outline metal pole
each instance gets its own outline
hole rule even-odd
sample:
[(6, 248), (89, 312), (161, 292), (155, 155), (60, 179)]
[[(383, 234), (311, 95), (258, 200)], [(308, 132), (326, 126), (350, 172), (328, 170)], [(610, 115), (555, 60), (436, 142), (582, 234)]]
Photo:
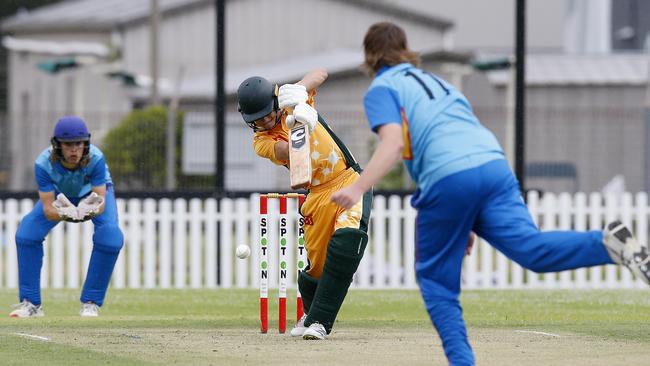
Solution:
[(158, 0), (151, 0), (150, 30), (150, 66), (151, 88), (150, 105), (158, 105), (160, 102), (158, 91), (158, 74), (159, 62), (158, 64), (159, 55), (158, 38), (160, 19), (160, 12)]
[(180, 90), (184, 73), (184, 67), (180, 66), (178, 71), (174, 93), (171, 97), (168, 107), (167, 116), (167, 129), (166, 170), (166, 190), (171, 191), (176, 190), (176, 117), (178, 109), (180, 97)]
[[(645, 162), (645, 185), (644, 183), (645, 192), (650, 192), (650, 61), (648, 67), (648, 72), (646, 84), (646, 93), (644, 105), (645, 125), (645, 152), (644, 156)], [(650, 48), (647, 52), (650, 57)]]
[(520, 185), (521, 191), (525, 198), (525, 91), (525, 53), (526, 45), (525, 41), (526, 27), (525, 18), (526, 4), (526, 0), (517, 0), (516, 7), (516, 87), (515, 110), (515, 121), (516, 125), (515, 134), (515, 153), (516, 157), (515, 168), (515, 172)]
[(226, 0), (216, 0), (216, 82), (215, 111), (215, 166), (215, 189), (218, 194), (222, 194), (225, 190), (225, 175), (226, 171), (225, 162), (225, 86), (224, 78), (225, 76), (225, 4)]

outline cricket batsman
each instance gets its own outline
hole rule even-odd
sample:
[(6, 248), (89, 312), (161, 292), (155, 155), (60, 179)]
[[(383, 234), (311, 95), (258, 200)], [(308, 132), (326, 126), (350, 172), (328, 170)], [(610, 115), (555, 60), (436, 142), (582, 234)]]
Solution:
[(315, 89), (324, 82), (328, 75), (324, 69), (317, 69), (308, 73), (297, 84), (284, 84), (280, 88), (261, 77), (250, 77), (242, 82), (238, 90), (239, 110), (245, 122), (254, 131), (253, 146), (258, 155), (276, 164), (289, 168), (289, 150), (288, 133), (297, 121), (308, 126), (311, 142), (309, 158), (312, 166), (311, 183), (307, 188), (309, 192), (299, 211), (305, 220), (305, 236), (308, 265), (298, 276), (298, 286), (303, 299), (304, 314), (291, 331), (291, 335), (309, 340), (323, 340), (330, 332), (367, 245), (367, 233), (372, 197), (371, 189), (363, 195), (350, 207), (345, 210), (330, 201), (331, 193), (351, 184), (358, 179), (361, 169), (347, 148), (334, 133), (314, 108)]
[(33, 209), (22, 220), (16, 232), (16, 239), (19, 275), (19, 303), (9, 316), (18, 318), (44, 316), (40, 290), (40, 277), (43, 260), (43, 242), (47, 234), (61, 221), (78, 223), (92, 220), (94, 226), (93, 247), (87, 274), (81, 295), (81, 305), (80, 316), (85, 317), (96, 317), (103, 303), (116, 260), (123, 245), (123, 235), (118, 225), (117, 207), (111, 177), (102, 152), (95, 146), (90, 143), (90, 134), (84, 121), (77, 116), (66, 116), (59, 119), (55, 126), (51, 146), (43, 151), (35, 160), (35, 174), (39, 198)]

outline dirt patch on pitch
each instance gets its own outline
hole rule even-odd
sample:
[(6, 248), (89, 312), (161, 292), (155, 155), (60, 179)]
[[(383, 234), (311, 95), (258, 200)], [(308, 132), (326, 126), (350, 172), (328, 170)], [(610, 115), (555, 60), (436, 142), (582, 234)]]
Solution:
[[(162, 364), (223, 365), (241, 365), (262, 364), (267, 366), (300, 364), (317, 365), (396, 365), (400, 364), (419, 365), (446, 364), (439, 339), (431, 328), (423, 328), (400, 330), (390, 328), (368, 329), (340, 327), (327, 341), (306, 341), (275, 333), (261, 334), (249, 329), (244, 330), (230, 328), (214, 330), (192, 329), (171, 330), (167, 329), (76, 329), (74, 335), (64, 331), (43, 331), (38, 334), (47, 337), (53, 342), (74, 346), (108, 354)], [(646, 364), (650, 353), (646, 345), (636, 342), (618, 342), (614, 340), (538, 329), (495, 329), (475, 328), (470, 330), (470, 339), (479, 365), (508, 365), (523, 364), (530, 365), (617, 365)]]

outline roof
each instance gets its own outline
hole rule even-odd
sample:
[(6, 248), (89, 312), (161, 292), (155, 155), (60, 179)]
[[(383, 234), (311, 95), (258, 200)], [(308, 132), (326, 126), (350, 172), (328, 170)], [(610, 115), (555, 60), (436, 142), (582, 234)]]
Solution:
[[(330, 76), (358, 68), (363, 60), (360, 50), (340, 49), (321, 54), (313, 54), (309, 56), (300, 58), (290, 58), (280, 63), (265, 64), (241, 68), (231, 68), (227, 69), (225, 84), (225, 91), (227, 95), (234, 95), (240, 83), (245, 79), (254, 75), (261, 76), (279, 84), (298, 81), (308, 71), (318, 67), (324, 67), (328, 72)], [(213, 99), (215, 94), (215, 82), (214, 75), (206, 75), (196, 78), (183, 80), (180, 89), (180, 94), (183, 99)], [(169, 97), (172, 91), (170, 79), (160, 83), (161, 95)], [(146, 88), (133, 90), (132, 96), (136, 98), (148, 98), (149, 92)]]
[[(3, 20), (1, 27), (4, 32), (28, 31), (56, 30), (60, 31), (73, 30), (109, 30), (115, 27), (148, 19), (150, 12), (150, 0), (68, 0), (62, 2), (37, 8), (31, 11), (24, 11)], [(394, 5), (379, 3), (369, 0), (327, 0), (343, 3), (347, 5), (361, 7), (368, 10), (407, 19), (414, 22), (440, 29), (446, 29), (453, 25), (452, 21), (436, 16), (426, 15)], [(215, 0), (159, 0), (160, 9), (163, 14), (181, 10), (193, 6), (202, 6)]]
[[(62, 31), (71, 30), (109, 30), (121, 25), (149, 18), (151, 1), (147, 0), (69, 0), (58, 3), (40, 7), (30, 11), (24, 11), (2, 20), (2, 28), (3, 32), (54, 30)], [(210, 2), (210, 0), (159, 0), (160, 13), (166, 13)]]
[(99, 57), (107, 57), (110, 53), (109, 47), (101, 43), (89, 42), (80, 42), (76, 41), (64, 42), (45, 41), (28, 39), (20, 39), (5, 35), (2, 39), (2, 46), (14, 51), (39, 53), (55, 55), (91, 55)]
[[(618, 54), (596, 55), (568, 55), (564, 54), (542, 55), (527, 55), (526, 62), (526, 84), (534, 86), (569, 85), (645, 85), (649, 81), (650, 55), (644, 54)], [(505, 85), (508, 80), (508, 70), (487, 72), (488, 78), (494, 85)]]
[[(225, 93), (230, 96), (235, 94), (240, 83), (247, 78), (254, 75), (262, 76), (275, 83), (281, 84), (289, 82), (296, 82), (309, 71), (321, 66), (328, 71), (329, 79), (348, 76), (354, 74), (361, 75), (360, 67), (363, 61), (363, 52), (359, 49), (341, 49), (328, 51), (321, 54), (314, 54), (299, 58), (290, 58), (280, 63), (265, 64), (248, 67), (227, 69), (225, 84)], [(183, 80), (180, 90), (181, 97), (187, 99), (213, 99), (215, 94), (215, 84), (214, 75), (200, 77), (193, 79)], [(472, 58), (471, 54), (446, 51), (435, 49), (421, 52), (421, 58), (425, 61), (443, 61), (459, 63), (467, 63)], [(169, 80), (160, 83), (161, 94), (168, 97), (171, 93), (173, 83)], [(132, 96), (136, 98), (148, 98), (150, 92), (145, 89), (134, 90)]]
[(410, 10), (408, 8), (375, 0), (329, 0), (343, 3), (354, 6), (360, 7), (367, 10), (388, 14), (401, 18), (406, 18), (415, 23), (419, 23), (426, 26), (438, 28), (443, 30), (453, 26), (453, 21), (449, 19), (436, 15), (424, 14), (422, 11)]

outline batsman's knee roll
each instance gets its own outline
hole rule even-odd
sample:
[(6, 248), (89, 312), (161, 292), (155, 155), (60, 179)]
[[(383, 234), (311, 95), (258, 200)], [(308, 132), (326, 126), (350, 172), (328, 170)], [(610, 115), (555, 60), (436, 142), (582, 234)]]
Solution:
[(316, 291), (318, 286), (319, 280), (311, 276), (304, 271), (300, 271), (298, 276), (298, 280), (297, 280), (300, 293), (302, 297), (303, 307), (304, 313), (308, 313)]
[(343, 228), (335, 231), (332, 237), (328, 248), (324, 270), (331, 275), (341, 279), (347, 279), (351, 280), (362, 258), (368, 241), (368, 237), (367, 233), (361, 230), (353, 228)]

